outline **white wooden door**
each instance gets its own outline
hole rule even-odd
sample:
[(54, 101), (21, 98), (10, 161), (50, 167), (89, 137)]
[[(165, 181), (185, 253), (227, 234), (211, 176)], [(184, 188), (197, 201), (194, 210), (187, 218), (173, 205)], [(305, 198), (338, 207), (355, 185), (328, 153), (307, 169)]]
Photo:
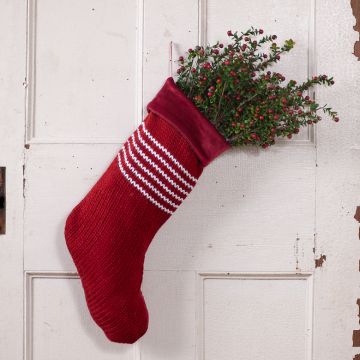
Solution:
[[(136, 0), (2, 0), (0, 16), (0, 166), (6, 166), (6, 235), (0, 235), (0, 359), (51, 360), (61, 359), (182, 360), (326, 360), (351, 359), (356, 353), (352, 340), (353, 330), (359, 329), (356, 300), (359, 295), (359, 246), (357, 225), (352, 216), (360, 199), (360, 105), (360, 64), (351, 52), (358, 35), (353, 29), (355, 22), (349, 1), (337, 0), (225, 0)], [(321, 103), (330, 103), (339, 111), (342, 121), (337, 125), (325, 120), (313, 128), (302, 132), (291, 142), (283, 141), (266, 151), (247, 148), (227, 152), (208, 167), (191, 195), (158, 233), (147, 254), (143, 288), (150, 315), (150, 325), (147, 334), (134, 345), (121, 345), (108, 342), (89, 316), (80, 284), (63, 239), (64, 221), (70, 210), (86, 193), (106, 168), (121, 144), (140, 122), (146, 105), (157, 92), (169, 74), (169, 43), (173, 42), (174, 58), (197, 43), (224, 39), (226, 30), (246, 30), (251, 24), (279, 35), (279, 41), (289, 38), (296, 40), (296, 49), (282, 61), (281, 69), (288, 76), (301, 80), (316, 73), (334, 74), (337, 84), (332, 89), (320, 89), (315, 95)]]

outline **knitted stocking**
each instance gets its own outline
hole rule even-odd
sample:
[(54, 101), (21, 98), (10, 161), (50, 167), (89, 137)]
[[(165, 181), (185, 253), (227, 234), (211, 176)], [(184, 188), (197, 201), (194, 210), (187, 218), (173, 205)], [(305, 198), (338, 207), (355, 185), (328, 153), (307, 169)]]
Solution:
[(66, 243), (80, 276), (89, 310), (95, 322), (100, 326), (111, 341), (125, 343), (133, 343), (146, 332), (148, 325), (148, 313), (140, 287), (142, 282), (144, 258), (148, 247), (156, 233), (191, 191), (206, 165), (229, 147), (223, 138), (175, 84), (170, 77), (151, 103), (147, 106), (148, 114), (143, 122), (129, 138), (105, 172), (81, 202), (73, 209), (66, 221), (65, 232)]

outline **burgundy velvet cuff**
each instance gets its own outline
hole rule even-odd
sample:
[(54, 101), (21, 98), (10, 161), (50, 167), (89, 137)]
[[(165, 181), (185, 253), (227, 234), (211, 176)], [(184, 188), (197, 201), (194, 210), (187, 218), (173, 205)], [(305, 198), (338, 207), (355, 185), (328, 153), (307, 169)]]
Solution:
[(204, 167), (210, 163), (214, 159), (230, 147), (223, 137), (210, 122), (181, 90), (175, 83), (172, 77), (169, 77), (163, 86), (152, 101), (147, 106), (148, 112), (152, 112), (157, 114), (170, 123), (187, 139)]

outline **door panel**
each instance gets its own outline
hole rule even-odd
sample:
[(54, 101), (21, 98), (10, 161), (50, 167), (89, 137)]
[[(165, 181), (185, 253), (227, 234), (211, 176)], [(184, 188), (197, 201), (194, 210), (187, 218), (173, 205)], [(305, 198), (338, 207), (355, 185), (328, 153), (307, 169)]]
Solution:
[(252, 359), (263, 359), (290, 358), (300, 360), (310, 358), (311, 354), (312, 288), (312, 276), (288, 274), (265, 274), (219, 275), (203, 274), (201, 298), (202, 296), (203, 342), (200, 352), (203, 359), (235, 359), (239, 358)]
[[(109, 142), (118, 143), (125, 140), (135, 126), (135, 103), (134, 90), (136, 86), (136, 39), (137, 9), (136, 2), (120, 1), (93, 1), (79, 0), (73, 1), (29, 0), (29, 61), (30, 89), (28, 98), (30, 110), (28, 121), (28, 141), (38, 143), (88, 143)], [(114, 103), (119, 105), (114, 107)]]

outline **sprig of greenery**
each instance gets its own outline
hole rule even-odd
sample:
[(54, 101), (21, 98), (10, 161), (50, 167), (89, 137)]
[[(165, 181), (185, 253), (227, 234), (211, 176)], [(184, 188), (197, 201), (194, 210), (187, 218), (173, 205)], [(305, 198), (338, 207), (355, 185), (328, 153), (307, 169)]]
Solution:
[[(231, 41), (226, 46), (218, 41), (215, 45), (197, 46), (179, 58), (178, 76), (176, 83), (233, 147), (246, 144), (260, 145), (265, 148), (275, 143), (275, 137), (290, 137), (299, 132), (300, 127), (310, 125), (322, 120), (317, 111), (322, 112), (338, 123), (339, 119), (336, 112), (326, 105), (322, 107), (305, 93), (316, 85), (329, 86), (334, 84), (333, 78), (326, 75), (318, 75), (298, 85), (294, 79), (285, 83), (285, 77), (280, 73), (267, 70), (271, 66), (280, 61), (282, 55), (287, 53), (293, 49), (295, 42), (291, 39), (286, 40), (281, 47), (276, 43), (277, 35), (264, 35), (263, 29), (256, 29), (252, 27), (245, 32), (226, 32)], [(267, 51), (263, 50), (264, 46), (268, 46)]]

